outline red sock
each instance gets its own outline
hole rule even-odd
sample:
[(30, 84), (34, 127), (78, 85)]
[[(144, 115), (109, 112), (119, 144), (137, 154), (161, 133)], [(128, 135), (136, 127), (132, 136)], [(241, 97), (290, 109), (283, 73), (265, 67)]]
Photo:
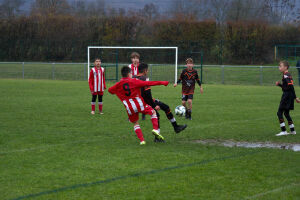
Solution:
[(91, 102), (91, 105), (92, 111), (95, 111), (95, 102)]
[(134, 128), (134, 130), (136, 134), (140, 141), (140, 142), (144, 141), (143, 135), (139, 125), (135, 125)]
[(102, 112), (103, 106), (102, 102), (98, 102), (99, 110), (101, 112)]
[(152, 114), (151, 119), (153, 127), (153, 129), (158, 130), (158, 120), (156, 114), (154, 117)]

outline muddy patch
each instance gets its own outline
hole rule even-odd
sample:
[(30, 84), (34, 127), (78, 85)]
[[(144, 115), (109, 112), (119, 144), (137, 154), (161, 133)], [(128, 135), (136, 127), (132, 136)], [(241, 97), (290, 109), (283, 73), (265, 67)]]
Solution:
[(208, 139), (206, 140), (194, 140), (195, 143), (199, 143), (205, 145), (216, 145), (228, 147), (235, 147), (254, 148), (265, 148), (282, 149), (296, 151), (300, 151), (300, 144), (282, 143), (261, 142), (241, 142), (229, 140), (222, 140), (224, 141), (218, 140)]

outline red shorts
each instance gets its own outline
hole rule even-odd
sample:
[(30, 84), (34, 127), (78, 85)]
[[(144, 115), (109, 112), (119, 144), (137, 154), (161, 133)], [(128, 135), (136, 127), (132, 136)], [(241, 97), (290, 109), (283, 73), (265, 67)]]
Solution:
[(135, 113), (134, 113), (131, 115), (128, 114), (129, 120), (131, 123), (134, 123), (138, 121), (139, 119), (139, 113), (142, 113), (146, 115), (152, 115), (154, 111), (154, 110), (151, 106), (147, 105), (146, 104), (144, 111), (139, 112)]
[(103, 95), (103, 92), (97, 91), (99, 92), (93, 92), (92, 95)]

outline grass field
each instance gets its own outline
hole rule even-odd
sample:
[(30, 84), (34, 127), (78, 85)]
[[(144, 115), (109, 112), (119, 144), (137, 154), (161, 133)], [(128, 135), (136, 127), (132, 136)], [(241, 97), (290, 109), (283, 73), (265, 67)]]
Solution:
[[(204, 139), (247, 141), (268, 141), (278, 143), (300, 143), (300, 135), (281, 137), (273, 136), (280, 131), (276, 113), (281, 94), (280, 88), (274, 86), (204, 85), (204, 94), (196, 93), (194, 98), (193, 117), (191, 122), (177, 116), (178, 124), (188, 123), (188, 128), (183, 132), (176, 135), (162, 112), (161, 129), (167, 142), (163, 144), (152, 143), (151, 127), (149, 116), (141, 125), (147, 144), (140, 147), (132, 125), (128, 122), (125, 110), (118, 99), (106, 92), (104, 98), (104, 115), (90, 116), (90, 95), (86, 81), (19, 80), (11, 79), (0, 79), (0, 168), (0, 199), (161, 199), (300, 199), (300, 153), (287, 150), (231, 148), (218, 146), (195, 144), (193, 140)], [(154, 96), (167, 103), (173, 108), (180, 104), (180, 88), (157, 86), (152, 89)], [(292, 115), (296, 128), (300, 132), (300, 104), (296, 104)], [(296, 86), (296, 93), (300, 96), (300, 88)]]

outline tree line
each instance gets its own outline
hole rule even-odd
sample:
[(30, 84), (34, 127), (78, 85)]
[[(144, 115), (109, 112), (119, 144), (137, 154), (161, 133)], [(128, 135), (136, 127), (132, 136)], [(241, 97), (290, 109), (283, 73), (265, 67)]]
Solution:
[[(195, 8), (205, 1), (197, 1), (191, 0), (194, 4), (184, 5), (181, 1), (175, 0), (167, 14), (161, 13), (155, 4), (148, 4), (142, 9), (137, 10), (105, 9), (105, 0), (92, 1), (88, 4), (78, 0), (71, 3), (65, 0), (35, 0), (31, 6), (29, 14), (18, 14), (18, 5), (22, 4), (22, 0), (11, 0), (10, 3), (15, 2), (15, 9), (11, 9), (0, 17), (0, 61), (86, 61), (87, 53), (87, 46), (97, 45), (108, 46), (179, 46), (179, 61), (188, 56), (195, 58), (199, 63), (201, 58), (205, 63), (232, 64), (261, 64), (274, 62), (274, 45), (281, 44), (300, 44), (300, 28), (297, 17), (290, 21), (284, 21), (278, 17), (278, 23), (272, 22), (268, 14), (261, 18), (255, 17), (246, 17), (255, 15), (254, 10), (248, 13), (243, 11), (245, 2), (251, 2), (250, 0), (240, 1), (231, 1), (231, 8), (234, 4), (242, 13), (236, 13), (226, 5), (219, 9), (221, 3), (230, 1), (212, 0), (211, 2), (216, 4), (220, 1), (218, 5), (209, 7), (206, 11), (215, 9), (216, 12), (206, 13), (206, 18), (204, 12), (197, 12), (188, 6), (194, 5)], [(145, 56), (145, 59), (150, 61), (154, 59), (158, 62), (169, 62), (173, 58), (169, 52), (163, 51), (158, 57), (155, 53)], [(127, 57), (127, 53), (120, 53), (120, 59)], [(4, 9), (1, 3), (0, 10)]]

